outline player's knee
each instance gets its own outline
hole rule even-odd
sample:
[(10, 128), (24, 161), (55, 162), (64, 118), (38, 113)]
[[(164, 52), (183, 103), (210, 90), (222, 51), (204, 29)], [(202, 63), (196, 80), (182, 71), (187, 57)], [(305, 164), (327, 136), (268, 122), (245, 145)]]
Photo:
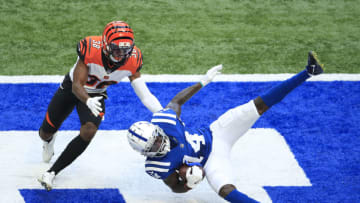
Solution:
[(98, 128), (97, 128), (95, 124), (88, 122), (81, 126), (80, 132), (80, 136), (84, 139), (82, 140), (88, 141), (88, 142), (92, 140), (92, 139), (95, 135), (97, 131)]
[(237, 188), (233, 185), (231, 184), (227, 184), (223, 186), (222, 186), (219, 192), (219, 195), (224, 198), (234, 190)]
[(46, 141), (50, 140), (53, 136), (54, 133), (49, 132), (45, 132), (41, 127), (39, 130), (39, 134), (40, 138), (44, 141)]

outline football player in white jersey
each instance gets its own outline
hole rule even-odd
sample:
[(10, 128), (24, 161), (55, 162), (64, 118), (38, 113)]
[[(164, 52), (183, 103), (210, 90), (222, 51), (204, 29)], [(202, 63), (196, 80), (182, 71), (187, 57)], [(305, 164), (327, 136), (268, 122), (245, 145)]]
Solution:
[[(185, 126), (184, 122), (180, 120), (181, 106), (204, 86), (210, 82), (220, 71), (222, 67), (221, 65), (211, 68), (200, 82), (193, 85), (183, 90), (174, 97), (166, 107), (166, 108), (158, 112), (154, 113), (151, 122), (143, 121), (134, 123), (128, 130), (128, 140), (133, 149), (146, 156), (145, 169), (148, 174), (155, 178), (163, 180), (165, 184), (169, 186), (173, 192), (180, 193), (186, 192), (199, 184), (205, 175), (213, 190), (223, 198), (230, 202), (256, 202), (255, 200), (242, 193), (235, 187), (230, 159), (230, 152), (233, 146), (236, 142), (247, 130), (251, 128), (258, 118), (272, 106), (282, 100), (291, 91), (312, 76), (323, 73), (323, 65), (321, 65), (315, 53), (311, 51), (308, 56), (308, 63), (305, 69), (291, 78), (284, 81), (258, 97), (245, 104), (241, 105), (229, 110), (208, 126), (204, 128), (195, 130)], [(189, 165), (185, 167), (186, 172), (181, 172), (184, 165)]]
[(107, 97), (106, 89), (110, 85), (116, 84), (121, 81), (124, 77), (128, 77), (135, 92), (142, 102), (150, 111), (155, 112), (161, 110), (162, 106), (155, 96), (148, 89), (144, 81), (140, 76), (140, 70), (143, 66), (141, 50), (135, 46), (133, 31), (129, 25), (122, 21), (114, 21), (107, 24), (103, 32), (102, 36), (90, 36), (83, 39), (79, 42), (77, 47), (78, 59), (75, 65), (65, 77), (61, 85), (53, 97), (49, 105), (43, 122), (39, 130), (39, 136), (44, 141), (43, 148), (43, 161), (48, 163), (54, 154), (54, 148), (55, 134), (63, 122), (73, 110), (76, 107), (81, 123), (80, 134), (70, 142), (60, 156), (47, 172), (44, 173), (38, 180), (47, 190), (51, 190), (53, 186), (53, 181), (56, 175), (75, 160), (79, 156), (83, 153), (95, 135), (105, 113), (105, 105), (104, 101)]

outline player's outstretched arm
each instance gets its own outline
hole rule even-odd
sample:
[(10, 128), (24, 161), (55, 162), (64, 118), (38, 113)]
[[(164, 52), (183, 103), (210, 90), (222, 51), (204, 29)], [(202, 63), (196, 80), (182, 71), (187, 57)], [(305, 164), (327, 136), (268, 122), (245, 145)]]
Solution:
[(176, 95), (170, 102), (166, 107), (166, 108), (170, 108), (174, 110), (177, 114), (178, 118), (180, 116), (181, 112), (181, 106), (203, 87), (210, 83), (214, 78), (217, 75), (221, 73), (222, 65), (218, 65), (214, 67), (213, 67), (207, 71), (206, 75), (204, 75), (200, 82), (193, 85), (183, 90)]
[(151, 93), (146, 84), (144, 80), (141, 76), (140, 72), (136, 72), (136, 73), (129, 77), (130, 82), (131, 80), (131, 85), (133, 88), (136, 94), (144, 105), (153, 113), (163, 109), (162, 105), (160, 103), (156, 97)]

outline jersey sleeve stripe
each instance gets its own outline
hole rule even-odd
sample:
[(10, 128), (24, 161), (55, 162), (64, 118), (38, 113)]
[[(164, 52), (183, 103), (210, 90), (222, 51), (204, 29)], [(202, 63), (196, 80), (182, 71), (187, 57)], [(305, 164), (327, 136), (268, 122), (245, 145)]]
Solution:
[(137, 72), (138, 72), (142, 69), (143, 61), (143, 55), (140, 53), (139, 52), (140, 57), (138, 57), (138, 63), (137, 61), (138, 67), (136, 71)]
[(176, 115), (174, 114), (164, 113), (158, 112), (153, 114), (155, 118), (156, 115), (157, 116), (170, 117), (176, 119)]
[(146, 167), (145, 170), (148, 171), (164, 172), (168, 172), (170, 170), (168, 169), (153, 167)]
[(138, 52), (137, 57), (137, 63), (135, 64), (139, 65), (140, 55)]
[(87, 50), (87, 44), (86, 39), (82, 39), (78, 44), (77, 48), (77, 52), (79, 57), (82, 61), (84, 61)]
[(89, 48), (88, 53), (90, 56), (91, 45), (92, 47), (92, 41), (90, 37), (89, 39)]
[(167, 119), (158, 119), (154, 118), (150, 121), (153, 123), (168, 123), (169, 124), (176, 125), (176, 121), (175, 120)]
[(163, 166), (170, 166), (171, 163), (170, 162), (166, 162), (152, 161), (146, 161), (145, 165), (146, 164), (158, 165)]

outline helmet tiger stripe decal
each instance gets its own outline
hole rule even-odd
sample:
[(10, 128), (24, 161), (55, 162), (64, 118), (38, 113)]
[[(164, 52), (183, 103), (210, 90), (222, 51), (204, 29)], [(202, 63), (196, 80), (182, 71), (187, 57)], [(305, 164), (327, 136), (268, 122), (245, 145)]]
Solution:
[(125, 60), (130, 56), (134, 46), (134, 34), (132, 29), (126, 22), (120, 21), (114, 21), (107, 24), (104, 29), (102, 37), (103, 47), (103, 51), (106, 56), (114, 63), (120, 63)]

